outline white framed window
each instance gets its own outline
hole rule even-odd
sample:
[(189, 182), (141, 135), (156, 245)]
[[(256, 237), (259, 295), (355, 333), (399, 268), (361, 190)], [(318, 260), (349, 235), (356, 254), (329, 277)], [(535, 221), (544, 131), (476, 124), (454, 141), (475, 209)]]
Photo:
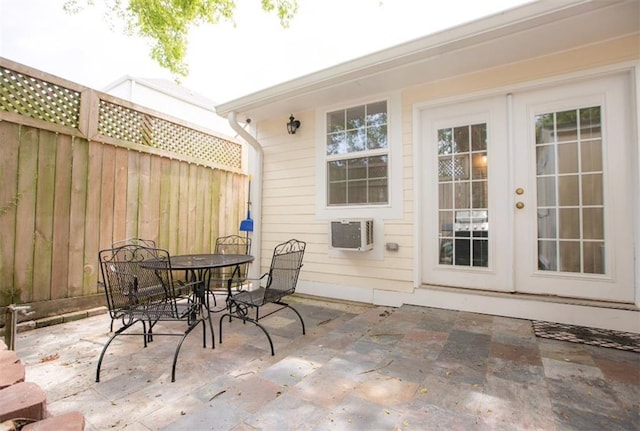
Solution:
[(380, 205), (385, 205), (389, 203), (388, 183), (389, 162), (387, 101), (384, 100), (327, 112), (326, 117), (326, 154), (327, 206)]
[(316, 195), (317, 215), (319, 219), (373, 217), (383, 219), (397, 219), (402, 217), (402, 143), (401, 98), (399, 93), (381, 95), (362, 100), (347, 101), (340, 105), (322, 108), (316, 110), (316, 119), (317, 191)]

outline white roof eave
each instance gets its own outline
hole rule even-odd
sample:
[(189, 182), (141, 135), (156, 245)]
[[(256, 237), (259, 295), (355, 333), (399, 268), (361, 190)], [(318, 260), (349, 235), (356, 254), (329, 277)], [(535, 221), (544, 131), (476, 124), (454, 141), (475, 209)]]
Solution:
[[(364, 97), (369, 94), (391, 91), (429, 81), (550, 53), (637, 31), (638, 23), (638, 2), (634, 0), (601, 1), (581, 0), (541, 0), (402, 44), (288, 81), (216, 106), (216, 112), (224, 117), (232, 111), (254, 121), (259, 121), (333, 104), (352, 98)], [(435, 62), (441, 67), (444, 57), (449, 59), (445, 67), (434, 68)], [(524, 50), (522, 43), (528, 46)]]

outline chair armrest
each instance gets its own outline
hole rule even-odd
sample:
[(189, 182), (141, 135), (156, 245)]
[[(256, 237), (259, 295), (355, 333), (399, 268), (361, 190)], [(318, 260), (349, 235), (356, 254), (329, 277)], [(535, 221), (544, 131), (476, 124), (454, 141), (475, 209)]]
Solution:
[[(269, 276), (269, 273), (264, 273), (258, 278), (244, 278), (244, 280), (242, 281), (249, 282), (256, 281), (261, 282), (264, 278)], [(233, 279), (229, 279), (228, 282), (228, 295), (231, 297), (232, 293), (231, 287), (233, 282)]]

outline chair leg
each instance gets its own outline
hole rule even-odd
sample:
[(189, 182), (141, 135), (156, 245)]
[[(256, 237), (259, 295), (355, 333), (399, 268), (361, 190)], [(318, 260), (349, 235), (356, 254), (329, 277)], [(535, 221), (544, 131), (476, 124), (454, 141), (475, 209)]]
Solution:
[(275, 302), (275, 303), (290, 309), (297, 315), (301, 323), (302, 327), (302, 332), (304, 336), (306, 334), (305, 325), (303, 319), (301, 315), (295, 308), (288, 304), (280, 301)]
[(221, 316), (219, 324), (219, 341), (222, 345), (222, 323), (224, 319), (227, 315), (231, 321), (232, 318), (241, 319), (245, 324), (247, 320), (248, 321), (253, 323), (263, 331), (269, 341), (271, 354), (273, 356), (275, 356), (273, 343), (269, 333), (268, 332), (265, 327), (258, 322), (251, 318), (247, 317), (236, 316), (228, 313)]
[[(115, 332), (109, 339), (104, 346), (99, 357), (96, 372), (96, 382), (100, 382), (100, 375), (101, 365), (105, 354), (107, 349), (114, 339), (123, 332), (131, 326), (132, 326), (138, 321), (133, 321), (122, 327)], [(146, 337), (145, 339), (145, 348), (146, 346)], [(144, 326), (144, 321), (143, 324)]]
[(212, 349), (215, 349), (215, 336), (213, 328), (211, 315), (209, 309), (205, 305), (204, 309), (206, 310), (207, 315), (206, 320), (203, 316), (203, 322), (202, 320), (203, 328), (203, 347), (207, 348), (206, 347), (206, 326), (204, 320), (208, 321), (211, 334), (211, 337)]
[[(177, 363), (178, 356), (182, 345), (184, 341), (189, 334), (194, 328), (198, 326), (197, 322), (196, 324), (189, 326), (182, 337), (181, 338), (177, 346), (175, 351), (174, 356), (172, 367), (172, 373), (171, 382), (175, 382), (175, 374)], [(203, 324), (204, 326), (204, 321)]]

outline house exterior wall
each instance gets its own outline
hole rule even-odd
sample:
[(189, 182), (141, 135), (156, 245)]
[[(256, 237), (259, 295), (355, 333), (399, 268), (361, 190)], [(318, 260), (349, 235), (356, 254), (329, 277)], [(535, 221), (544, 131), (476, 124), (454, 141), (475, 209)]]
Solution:
[[(416, 159), (414, 114), (416, 106), (444, 99), (466, 98), (474, 94), (507, 94), (510, 89), (523, 87), (534, 82), (592, 73), (597, 70), (636, 66), (640, 56), (640, 46), (638, 34), (629, 36), (525, 61), (506, 65), (444, 80), (402, 89), (401, 97), (402, 181), (402, 212), (399, 218), (382, 220), (380, 241), (376, 244), (377, 252), (376, 257), (370, 257), (365, 253), (354, 253), (333, 257), (329, 251), (328, 221), (318, 218), (316, 204), (316, 192), (324, 189), (317, 184), (316, 167), (323, 162), (316, 157), (316, 145), (323, 145), (316, 132), (318, 114), (324, 107), (319, 107), (317, 112), (293, 112), (297, 119), (301, 120), (302, 126), (295, 135), (286, 135), (285, 119), (260, 123), (256, 130), (257, 139), (264, 148), (263, 219), (262, 266), (267, 266), (274, 244), (292, 237), (307, 241), (308, 246), (299, 287), (300, 292), (329, 297), (390, 305), (409, 303), (428, 305), (421, 299), (419, 270), (420, 246), (416, 216), (418, 204), (415, 180)], [(400, 246), (396, 253), (384, 250), (385, 243), (396, 243)], [(457, 308), (446, 301), (457, 300), (452, 297), (443, 297), (442, 303), (434, 306)], [(344, 100), (345, 108), (353, 102)], [(637, 95), (633, 102), (638, 107)], [(635, 188), (640, 188), (636, 178)], [(514, 306), (506, 303), (503, 307)]]

